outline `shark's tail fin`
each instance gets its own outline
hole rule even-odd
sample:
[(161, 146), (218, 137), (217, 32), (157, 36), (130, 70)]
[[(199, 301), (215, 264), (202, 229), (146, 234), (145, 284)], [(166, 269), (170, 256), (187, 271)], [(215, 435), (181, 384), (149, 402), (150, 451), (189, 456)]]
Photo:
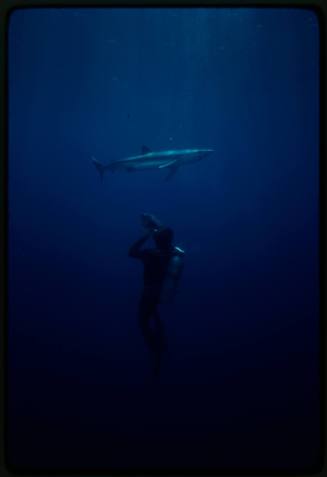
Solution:
[(99, 173), (101, 181), (102, 179), (103, 181), (103, 177), (105, 172), (107, 168), (107, 167), (92, 156), (92, 158), (91, 159), (96, 168)]

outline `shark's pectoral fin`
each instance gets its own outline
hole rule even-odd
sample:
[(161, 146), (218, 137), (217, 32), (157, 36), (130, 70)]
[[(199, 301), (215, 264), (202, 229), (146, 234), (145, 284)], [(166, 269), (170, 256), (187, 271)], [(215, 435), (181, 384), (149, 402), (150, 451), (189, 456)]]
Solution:
[(176, 161), (174, 160), (167, 162), (157, 168), (161, 169), (169, 167), (176, 163)]
[(109, 169), (108, 164), (107, 166), (98, 161), (93, 155), (91, 159), (97, 170), (100, 176), (101, 181), (103, 181), (104, 174), (107, 169)]
[(176, 160), (172, 160), (160, 166), (159, 165), (159, 169), (169, 168), (169, 173), (166, 178), (166, 181), (172, 178), (176, 173), (178, 169), (179, 168)]
[(171, 167), (168, 175), (167, 175), (165, 180), (167, 181), (169, 180), (175, 175), (179, 168), (177, 165)]

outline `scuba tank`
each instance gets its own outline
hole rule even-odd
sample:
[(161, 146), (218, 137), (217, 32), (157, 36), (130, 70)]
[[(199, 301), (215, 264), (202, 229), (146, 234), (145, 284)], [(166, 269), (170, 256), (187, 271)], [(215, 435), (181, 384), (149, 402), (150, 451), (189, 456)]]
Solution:
[(160, 299), (160, 303), (165, 304), (169, 304), (173, 303), (178, 287), (179, 281), (183, 270), (184, 264), (184, 258), (185, 252), (178, 247), (174, 247), (173, 253), (168, 263), (166, 274), (162, 285)]

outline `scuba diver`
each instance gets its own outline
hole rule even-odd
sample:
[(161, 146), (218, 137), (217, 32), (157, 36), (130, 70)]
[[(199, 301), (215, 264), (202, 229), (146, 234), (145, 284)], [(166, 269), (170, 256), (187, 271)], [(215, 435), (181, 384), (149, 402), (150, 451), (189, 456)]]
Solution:
[[(153, 354), (155, 363), (154, 370), (155, 376), (159, 376), (160, 372), (161, 357), (165, 347), (164, 330), (163, 325), (158, 310), (158, 305), (162, 303), (173, 303), (184, 264), (183, 261), (184, 251), (173, 245), (173, 230), (168, 227), (164, 227), (154, 215), (150, 214), (142, 214), (141, 218), (143, 226), (147, 229), (147, 233), (133, 244), (129, 250), (129, 257), (140, 259), (143, 263), (144, 267), (144, 286), (139, 305), (139, 324), (145, 341), (149, 349)], [(151, 236), (154, 241), (157, 248), (142, 248), (145, 243)]]

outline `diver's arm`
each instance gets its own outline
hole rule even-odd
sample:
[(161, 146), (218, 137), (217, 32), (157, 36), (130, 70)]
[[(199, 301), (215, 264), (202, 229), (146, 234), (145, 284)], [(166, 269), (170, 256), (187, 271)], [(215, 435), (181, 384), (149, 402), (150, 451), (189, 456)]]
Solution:
[(129, 252), (129, 257), (136, 258), (142, 258), (142, 251), (141, 249), (144, 243), (149, 239), (152, 234), (152, 231), (148, 231), (145, 236), (142, 237), (138, 240), (130, 247)]

